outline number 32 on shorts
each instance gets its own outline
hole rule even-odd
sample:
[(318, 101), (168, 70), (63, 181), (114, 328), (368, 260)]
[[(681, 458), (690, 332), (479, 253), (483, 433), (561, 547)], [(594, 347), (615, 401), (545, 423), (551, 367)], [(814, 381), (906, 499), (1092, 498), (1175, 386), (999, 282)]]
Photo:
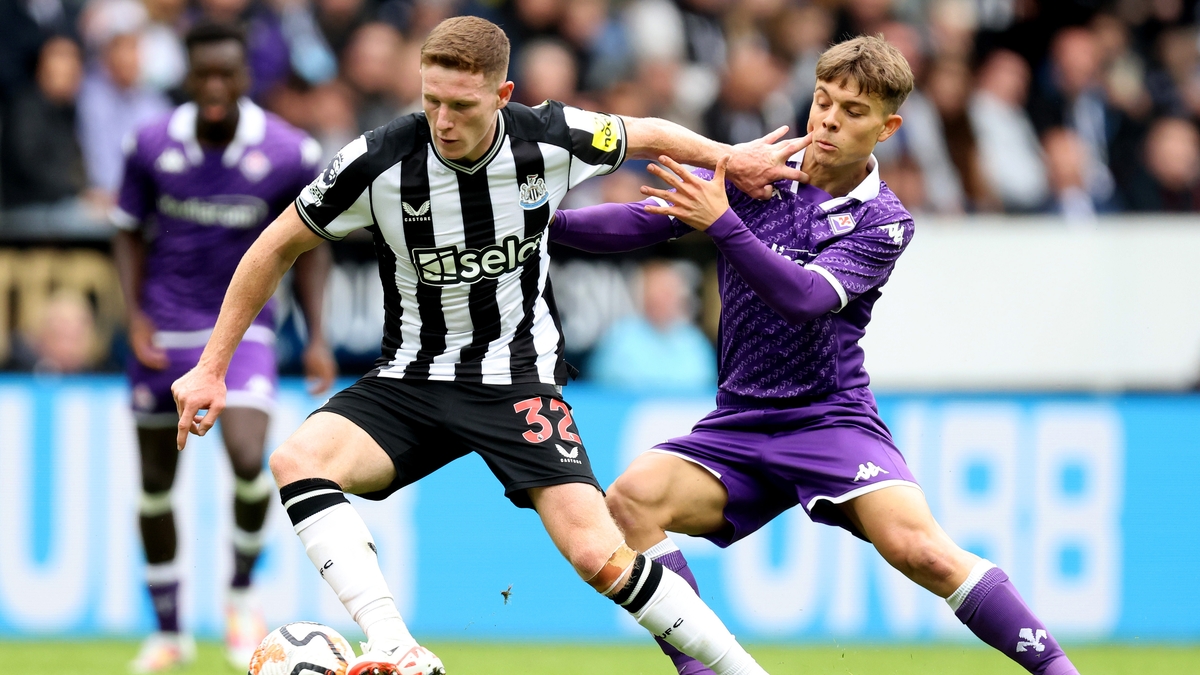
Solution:
[[(531, 428), (523, 433), (522, 437), (529, 443), (541, 443), (551, 438), (554, 427), (551, 421), (541, 413), (544, 404), (542, 398), (534, 397), (514, 404), (514, 411), (518, 413), (524, 413), (526, 422)], [(562, 416), (557, 425), (557, 433), (562, 440), (576, 444), (582, 444), (581, 438), (570, 430), (574, 423), (569, 407), (564, 402), (549, 397), (549, 412), (562, 412)]]

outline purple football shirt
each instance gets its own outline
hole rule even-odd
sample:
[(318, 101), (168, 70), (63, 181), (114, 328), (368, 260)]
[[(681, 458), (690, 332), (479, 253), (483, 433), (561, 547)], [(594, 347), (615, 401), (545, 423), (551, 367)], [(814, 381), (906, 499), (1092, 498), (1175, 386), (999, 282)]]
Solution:
[[(124, 175), (113, 220), (116, 227), (131, 230), (147, 227), (147, 249), (141, 295), (142, 308), (161, 331), (192, 331), (213, 327), (231, 277), (245, 252), (263, 230), (317, 174), (321, 151), (316, 141), (244, 98), (239, 104), (239, 123), (232, 143), (222, 148), (203, 147), (195, 135), (197, 108), (194, 103), (183, 104), (164, 119), (141, 128), (127, 149)], [(273, 302), (269, 302), (254, 322), (274, 328)]]
[[(835, 198), (815, 187), (793, 183), (777, 185), (776, 195), (765, 201), (755, 200), (727, 183), (731, 207), (751, 233), (777, 254), (823, 276), (837, 293), (841, 306), (801, 323), (789, 322), (764, 301), (730, 263), (727, 254), (719, 257), (718, 274), (722, 303), (719, 355), (719, 403), (735, 403), (737, 398), (813, 398), (868, 385), (869, 378), (863, 364), (865, 356), (857, 341), (864, 335), (873, 306), (896, 261), (913, 236), (914, 222), (897, 197), (879, 179), (877, 164), (873, 159), (869, 176), (845, 197)], [(719, 246), (728, 232), (709, 229)], [(711, 172), (696, 171), (706, 179), (711, 178)], [(803, 152), (794, 159), (802, 162)]]

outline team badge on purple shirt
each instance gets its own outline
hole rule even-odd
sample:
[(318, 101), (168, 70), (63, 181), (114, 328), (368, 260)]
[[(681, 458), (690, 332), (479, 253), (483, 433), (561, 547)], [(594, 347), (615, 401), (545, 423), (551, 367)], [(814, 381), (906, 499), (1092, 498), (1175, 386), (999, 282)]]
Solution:
[(830, 226), (832, 232), (836, 235), (848, 233), (855, 228), (856, 224), (853, 214), (848, 213), (828, 216), (827, 220)]

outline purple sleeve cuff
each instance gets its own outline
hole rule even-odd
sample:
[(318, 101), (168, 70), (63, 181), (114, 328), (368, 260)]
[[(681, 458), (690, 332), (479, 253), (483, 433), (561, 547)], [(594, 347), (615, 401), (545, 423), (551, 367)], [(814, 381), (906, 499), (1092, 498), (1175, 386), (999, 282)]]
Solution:
[(842, 307), (841, 299), (831, 282), (817, 272), (812, 271), (772, 250), (752, 233), (732, 209), (728, 209), (707, 230), (721, 252), (730, 264), (764, 302), (792, 324), (803, 323)]
[(597, 253), (629, 251), (673, 239), (691, 230), (685, 226), (675, 222), (670, 217), (647, 213), (643, 207), (650, 202), (604, 204), (578, 209), (557, 211), (549, 229), (551, 241), (582, 250)]

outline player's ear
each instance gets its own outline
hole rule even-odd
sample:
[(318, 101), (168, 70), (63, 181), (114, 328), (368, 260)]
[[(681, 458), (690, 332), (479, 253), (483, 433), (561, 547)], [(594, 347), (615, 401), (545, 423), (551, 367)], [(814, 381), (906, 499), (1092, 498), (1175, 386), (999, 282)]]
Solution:
[(497, 92), (500, 102), (500, 108), (505, 107), (512, 97), (515, 85), (513, 81), (504, 81), (498, 88)]
[(903, 121), (900, 115), (893, 113), (886, 118), (882, 129), (877, 139), (877, 142), (883, 142), (892, 136), (900, 127)]

